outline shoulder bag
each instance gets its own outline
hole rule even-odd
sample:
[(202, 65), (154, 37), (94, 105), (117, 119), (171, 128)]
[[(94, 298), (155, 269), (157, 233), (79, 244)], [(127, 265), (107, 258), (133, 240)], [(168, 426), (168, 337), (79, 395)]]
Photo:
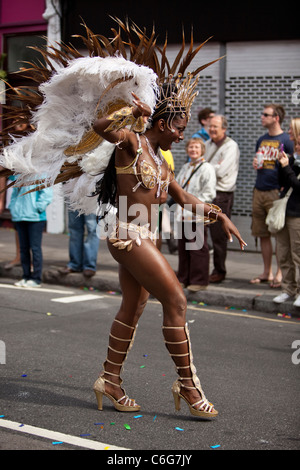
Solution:
[[(277, 233), (278, 231), (282, 230), (285, 224), (286, 210), (287, 203), (290, 196), (294, 188), (290, 188), (284, 197), (280, 199), (273, 201), (273, 205), (269, 211), (265, 221), (268, 227), (269, 232), (273, 234)], [(300, 173), (297, 178), (300, 179)]]

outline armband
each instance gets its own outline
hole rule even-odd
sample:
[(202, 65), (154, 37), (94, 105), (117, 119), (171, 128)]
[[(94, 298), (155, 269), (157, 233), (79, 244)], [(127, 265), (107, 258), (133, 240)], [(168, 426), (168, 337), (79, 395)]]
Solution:
[(133, 114), (133, 107), (124, 107), (114, 112), (107, 117), (108, 120), (113, 121), (109, 125), (105, 130), (105, 132), (115, 131), (119, 131), (125, 127), (130, 126), (130, 131), (138, 132), (139, 133), (144, 131), (145, 124), (142, 116), (135, 118)]

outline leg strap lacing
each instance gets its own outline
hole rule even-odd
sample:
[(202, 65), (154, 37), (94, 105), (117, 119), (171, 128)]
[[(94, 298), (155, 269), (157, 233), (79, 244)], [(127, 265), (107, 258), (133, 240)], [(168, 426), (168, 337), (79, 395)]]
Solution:
[(135, 329), (135, 327), (128, 325), (116, 319), (114, 319), (114, 322), (116, 322), (124, 326), (133, 330)]
[[(120, 368), (120, 372), (129, 351), (132, 345), (134, 339), (136, 327), (131, 326), (124, 323), (116, 319), (113, 321), (133, 331), (132, 338), (121, 338), (110, 333), (110, 337), (114, 340), (114, 347), (108, 345), (108, 350), (114, 353), (119, 354), (125, 356), (121, 363), (117, 363), (113, 361), (107, 357), (103, 365), (103, 371), (101, 374), (103, 381), (112, 385), (113, 386), (121, 388), (122, 382), (123, 382), (120, 376), (120, 373), (114, 373), (106, 370), (106, 365), (111, 364), (112, 366), (116, 366)], [(127, 396), (125, 390), (123, 390), (124, 394), (121, 398), (116, 401), (119, 403), (123, 402), (122, 405), (126, 406), (135, 406), (135, 401)], [(115, 377), (119, 379), (119, 383), (114, 382), (105, 377)], [(122, 351), (114, 348), (119, 347), (120, 345), (121, 349), (127, 349)], [(117, 344), (118, 341), (122, 344)]]
[[(194, 365), (192, 356), (190, 340), (187, 324), (181, 327), (177, 326), (162, 326), (163, 330), (170, 330), (170, 332), (165, 340), (166, 345), (170, 355), (173, 359), (175, 363), (176, 369), (179, 376), (178, 380), (180, 384), (180, 386), (188, 390), (196, 389), (200, 393), (201, 397), (200, 401), (192, 405), (193, 406), (197, 405), (201, 402), (205, 403), (207, 401), (201, 386), (199, 379), (196, 374), (196, 370)], [(185, 339), (178, 341), (171, 341), (171, 330), (173, 330), (175, 335), (177, 330), (181, 330), (185, 336)], [(177, 359), (185, 357), (189, 357), (189, 365), (183, 365), (177, 364)], [(180, 345), (183, 345), (186, 344), (186, 352), (178, 353), (173, 351), (176, 350), (176, 346), (181, 347)], [(180, 369), (189, 369), (190, 373), (188, 376), (184, 377), (180, 373)], [(185, 385), (184, 382), (188, 381), (192, 381), (192, 385)], [(172, 352), (171, 353), (168, 346), (172, 347)]]

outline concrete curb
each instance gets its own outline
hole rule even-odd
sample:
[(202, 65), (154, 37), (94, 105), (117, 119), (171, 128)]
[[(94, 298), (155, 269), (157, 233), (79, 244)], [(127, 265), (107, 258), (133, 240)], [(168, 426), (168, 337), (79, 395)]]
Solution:
[[(184, 290), (187, 300), (198, 304), (202, 303), (211, 306), (217, 306), (231, 308), (241, 310), (252, 310), (260, 312), (276, 314), (289, 315), (300, 318), (300, 308), (294, 307), (292, 302), (286, 302), (280, 305), (274, 303), (272, 300), (279, 291), (262, 294), (252, 290), (247, 285), (247, 289), (226, 287), (221, 284), (219, 285), (209, 285), (206, 290), (193, 293), (184, 288)], [(62, 275), (58, 270), (56, 266), (51, 266), (43, 271), (43, 283), (48, 284), (80, 288), (84, 287), (97, 290), (104, 292), (114, 291), (121, 292), (118, 276), (117, 269), (98, 270), (94, 277), (88, 278), (81, 273), (73, 273), (66, 275)], [(20, 279), (22, 276), (22, 267), (15, 267), (9, 270), (4, 269), (5, 263), (0, 263), (0, 277), (15, 279)]]

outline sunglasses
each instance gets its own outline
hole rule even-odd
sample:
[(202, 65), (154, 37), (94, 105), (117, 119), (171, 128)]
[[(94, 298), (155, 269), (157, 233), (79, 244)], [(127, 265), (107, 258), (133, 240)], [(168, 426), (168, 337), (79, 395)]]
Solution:
[(275, 117), (276, 115), (275, 114), (261, 113), (262, 116), (267, 117)]

